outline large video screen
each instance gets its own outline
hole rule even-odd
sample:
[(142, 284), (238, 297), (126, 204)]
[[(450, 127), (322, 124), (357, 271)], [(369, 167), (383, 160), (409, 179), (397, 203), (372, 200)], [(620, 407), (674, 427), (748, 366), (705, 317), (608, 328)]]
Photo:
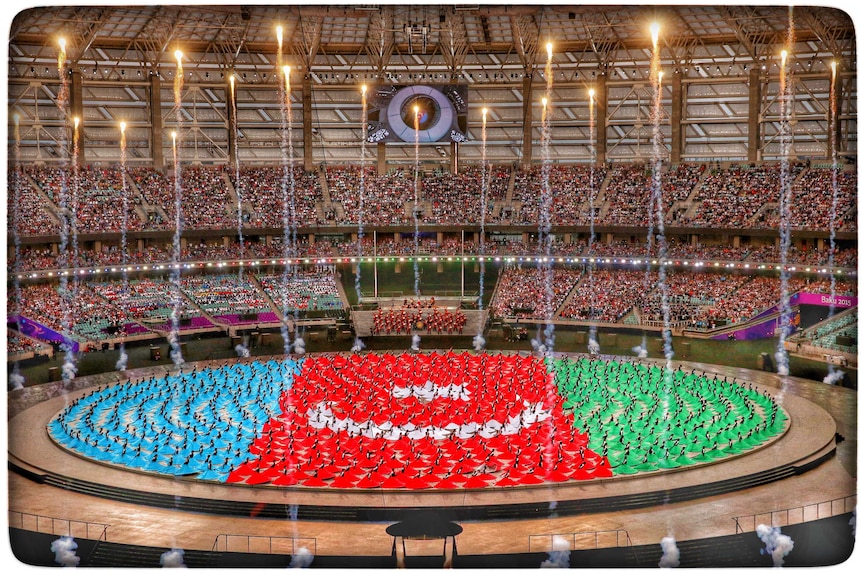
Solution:
[(417, 133), (416, 128), (416, 111), (418, 108), (418, 138), (421, 143), (448, 141), (462, 142), (467, 140), (467, 126), (468, 86), (463, 84), (415, 85), (399, 85), (385, 84), (374, 87), (369, 91), (368, 102), (368, 141), (373, 143), (380, 142), (415, 142)]

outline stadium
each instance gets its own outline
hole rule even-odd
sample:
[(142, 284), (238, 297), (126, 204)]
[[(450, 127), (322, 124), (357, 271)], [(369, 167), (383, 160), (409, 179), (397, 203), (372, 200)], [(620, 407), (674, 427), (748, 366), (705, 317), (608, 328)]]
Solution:
[(388, 568), (695, 567), (827, 566), (847, 562), (855, 547), (858, 355), (856, 32), (849, 14), (832, 7), (712, 5), (260, 5), (55, 6), (24, 9), (9, 23), (7, 128), (7, 345), (8, 513), (11, 555), (27, 566)]

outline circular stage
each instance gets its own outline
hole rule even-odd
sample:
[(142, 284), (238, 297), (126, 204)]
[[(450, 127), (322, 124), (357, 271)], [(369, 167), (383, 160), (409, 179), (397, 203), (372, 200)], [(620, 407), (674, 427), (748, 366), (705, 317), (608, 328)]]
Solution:
[(354, 520), (401, 520), (416, 508), (445, 508), (457, 520), (541, 517), (630, 508), (694, 499), (769, 483), (807, 470), (835, 453), (835, 422), (824, 410), (803, 399), (749, 382), (735, 382), (715, 365), (710, 374), (675, 361), (670, 372), (659, 363), (629, 359), (558, 354), (549, 362), (528, 354), (450, 352), (335, 354), (264, 358), (183, 365), (182, 370), (134, 370), (117, 382), (118, 372), (74, 380), (74, 392), (55, 384), (55, 396), (19, 412), (10, 421), (10, 463), (35, 480), (77, 491), (175, 509), (240, 516)]

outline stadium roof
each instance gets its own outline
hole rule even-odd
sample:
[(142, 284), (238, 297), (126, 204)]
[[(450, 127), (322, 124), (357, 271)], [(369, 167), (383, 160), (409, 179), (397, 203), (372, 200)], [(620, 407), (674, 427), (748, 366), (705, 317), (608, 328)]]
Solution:
[[(649, 24), (657, 20), (662, 26), (664, 43), (678, 66), (693, 60), (706, 61), (712, 45), (721, 48), (716, 56), (731, 56), (743, 61), (771, 57), (787, 39), (789, 18), (787, 6), (682, 5), (676, 6), (619, 6), (561, 5), (539, 6), (478, 5), (420, 6), (364, 5), (344, 6), (204, 5), (184, 6), (159, 5), (153, 6), (78, 6), (35, 8), (21, 12), (13, 21), (10, 33), (10, 45), (41, 45), (53, 52), (59, 35), (68, 38), (70, 61), (121, 60), (151, 67), (172, 59), (173, 45), (182, 46), (187, 53), (196, 53), (198, 61), (230, 68), (243, 61), (243, 55), (276, 53), (276, 24), (283, 25), (285, 50), (309, 65), (319, 55), (339, 55), (345, 59), (367, 56), (370, 66), (383, 69), (391, 54), (441, 55), (455, 72), (467, 54), (516, 52), (526, 63), (540, 64), (546, 40), (553, 41), (555, 52), (589, 55), (610, 67), (630, 59), (630, 53), (650, 49)], [(855, 31), (850, 16), (834, 8), (797, 6), (792, 13), (797, 42), (817, 42), (819, 52), (835, 55), (855, 54)], [(271, 64), (268, 58), (261, 58), (261, 67)], [(12, 51), (13, 69), (17, 53)]]

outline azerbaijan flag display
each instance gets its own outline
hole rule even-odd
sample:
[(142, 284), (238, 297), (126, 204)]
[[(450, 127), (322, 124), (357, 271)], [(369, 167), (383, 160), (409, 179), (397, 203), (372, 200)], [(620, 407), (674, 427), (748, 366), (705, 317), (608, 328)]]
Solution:
[(226, 483), (369, 489), (466, 489), (577, 481), (677, 468), (716, 460), (748, 451), (784, 432), (789, 422), (785, 412), (767, 395), (752, 386), (705, 374), (630, 361), (568, 357), (545, 359), (532, 356), (448, 351), (410, 354), (337, 354), (243, 362), (110, 386), (77, 399), (49, 422), (49, 433), (56, 443), (85, 457), (149, 472)]

